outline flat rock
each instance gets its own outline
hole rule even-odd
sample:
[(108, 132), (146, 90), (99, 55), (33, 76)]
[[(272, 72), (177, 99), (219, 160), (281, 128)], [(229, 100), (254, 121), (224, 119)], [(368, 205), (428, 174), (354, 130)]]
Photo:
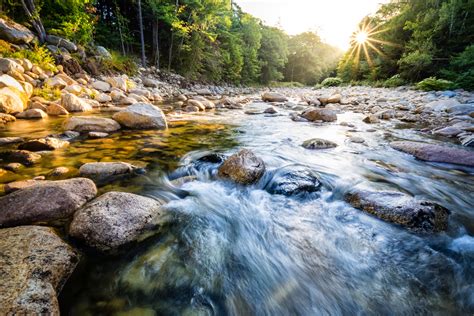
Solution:
[(96, 196), (97, 192), (96, 186), (90, 179), (80, 178), (66, 180), (41, 182), (34, 185), (14, 192), (0, 198), (0, 227), (28, 224), (67, 218), (73, 214), (77, 209)]
[(60, 311), (57, 296), (65, 283), (74, 270), (79, 260), (78, 254), (56, 234), (52, 228), (37, 226), (23, 226), (19, 227), (0, 229), (0, 273), (2, 281), (0, 285), (0, 314), (5, 315), (59, 315)]
[(114, 120), (109, 118), (98, 117), (92, 116), (77, 116), (67, 119), (63, 124), (64, 130), (73, 130), (79, 132), (89, 132), (93, 131), (98, 132), (112, 132), (116, 131), (120, 129), (120, 124)]
[(110, 251), (133, 241), (137, 239), (141, 234), (147, 230), (155, 227), (158, 223), (157, 219), (160, 214), (162, 203), (156, 200), (134, 194), (122, 192), (108, 192), (86, 205), (74, 214), (74, 217), (70, 225), (69, 234), (73, 237), (79, 239), (89, 246), (102, 251)]
[(354, 207), (377, 217), (385, 221), (398, 224), (417, 232), (432, 233), (447, 230), (449, 211), (441, 206), (428, 201), (418, 199), (404, 193), (393, 191), (364, 191), (356, 190), (345, 195), (345, 200)]
[(285, 96), (279, 93), (273, 92), (265, 92), (262, 96), (262, 100), (266, 102), (284, 102), (288, 101), (288, 98)]
[(223, 164), (219, 167), (218, 172), (218, 176), (230, 179), (240, 184), (245, 185), (254, 183), (258, 181), (263, 175), (265, 171), (265, 165), (262, 159), (259, 158), (249, 150), (243, 148), (242, 150), (226, 159)]
[(56, 138), (51, 137), (47, 137), (45, 138), (38, 139), (32, 140), (30, 140), (20, 145), (18, 148), (22, 150), (27, 150), (35, 152), (36, 151), (48, 151), (58, 149), (66, 146), (70, 143), (67, 141)]
[(337, 144), (331, 141), (323, 139), (317, 138), (312, 138), (314, 139), (310, 139), (303, 142), (302, 146), (307, 149), (313, 149), (311, 150), (318, 149), (325, 149), (334, 148), (338, 146)]
[(122, 125), (129, 128), (140, 129), (167, 129), (167, 123), (166, 118), (162, 110), (155, 106), (151, 104), (143, 103), (137, 103), (127, 107), (124, 111), (120, 111), (113, 115), (113, 119), (120, 123)]
[(395, 149), (412, 155), (421, 160), (432, 162), (448, 163), (461, 165), (474, 166), (474, 151), (445, 146), (424, 143), (407, 141), (397, 141), (390, 144), (391, 147)]
[(83, 165), (79, 168), (79, 174), (84, 177), (91, 178), (95, 183), (101, 184), (119, 179), (125, 176), (133, 175), (138, 168), (128, 163), (122, 162), (93, 162), (91, 163), (87, 163)]

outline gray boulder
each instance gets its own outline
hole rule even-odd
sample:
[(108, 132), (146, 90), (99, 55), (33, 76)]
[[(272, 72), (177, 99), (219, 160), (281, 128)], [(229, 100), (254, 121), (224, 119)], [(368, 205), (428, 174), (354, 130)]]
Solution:
[(68, 40), (58, 36), (52, 35), (47, 35), (46, 38), (46, 40), (49, 44), (64, 48), (70, 52), (76, 52), (78, 48), (77, 47), (74, 43)]
[(2, 281), (0, 285), (0, 315), (59, 315), (60, 313), (57, 295), (75, 268), (79, 260), (78, 254), (56, 234), (52, 228), (36, 226), (22, 226), (0, 230), (0, 273)]
[(161, 109), (151, 104), (143, 103), (137, 103), (127, 107), (124, 111), (120, 111), (113, 115), (113, 119), (120, 123), (121, 125), (129, 128), (140, 129), (167, 129), (167, 123), (166, 118), (164, 114)]
[(90, 178), (95, 182), (99, 184), (103, 184), (109, 182), (128, 176), (133, 175), (138, 168), (130, 164), (123, 162), (95, 162), (91, 163), (87, 163), (81, 166), (79, 170), (79, 174), (84, 177)]
[(0, 198), (0, 227), (28, 224), (67, 218), (73, 214), (78, 208), (96, 196), (97, 192), (96, 186), (90, 179), (80, 178), (69, 179), (69, 180), (41, 182), (17, 191)]
[(69, 234), (74, 237), (82, 241), (89, 246), (102, 251), (110, 251), (131, 242), (135, 240), (144, 232), (155, 227), (159, 223), (158, 219), (162, 203), (156, 200), (134, 194), (122, 192), (108, 192), (86, 205), (74, 214), (74, 218), (70, 225)]
[(30, 30), (23, 26), (10, 20), (7, 20), (3, 18), (0, 18), (0, 39), (2, 39), (15, 44), (27, 44), (31, 42), (35, 39), (35, 35)]
[(334, 148), (338, 146), (337, 144), (331, 141), (323, 139), (317, 138), (312, 138), (314, 139), (310, 139), (303, 142), (302, 147), (309, 149), (315, 150), (316, 149), (325, 149)]

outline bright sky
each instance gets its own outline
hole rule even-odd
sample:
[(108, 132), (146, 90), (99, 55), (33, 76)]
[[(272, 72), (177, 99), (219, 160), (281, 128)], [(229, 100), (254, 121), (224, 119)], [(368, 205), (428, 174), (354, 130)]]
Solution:
[(289, 34), (293, 35), (310, 30), (316, 30), (321, 37), (327, 42), (343, 49), (348, 49), (351, 33), (356, 30), (358, 24), (364, 16), (375, 12), (380, 4), (388, 2), (390, 0), (282, 0), (235, 0), (235, 2), (241, 6), (244, 11), (253, 15), (261, 19), (268, 25), (275, 26), (279, 26)]

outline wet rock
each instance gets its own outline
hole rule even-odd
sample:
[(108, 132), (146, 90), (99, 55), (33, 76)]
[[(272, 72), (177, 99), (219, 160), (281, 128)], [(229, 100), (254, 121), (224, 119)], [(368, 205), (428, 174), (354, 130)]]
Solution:
[(308, 120), (313, 122), (315, 121), (332, 122), (337, 121), (337, 116), (335, 111), (328, 109), (308, 109), (301, 114), (302, 117)]
[(19, 143), (24, 141), (24, 139), (20, 137), (3, 137), (1, 138), (0, 139), (0, 146), (5, 145), (16, 143)]
[(0, 90), (0, 112), (8, 114), (13, 113), (19, 113), (23, 111), (27, 108), (27, 104), (28, 96), (24, 92), (17, 89), (13, 87), (2, 87)]
[(365, 141), (362, 137), (354, 136), (350, 136), (349, 138), (350, 142), (355, 143), (364, 143)]
[(4, 189), (5, 193), (9, 193), (26, 188), (37, 184), (42, 182), (42, 180), (41, 180), (27, 179), (29, 180), (24, 180), (16, 181), (5, 184)]
[(91, 180), (83, 178), (75, 178), (73, 179), (58, 181), (45, 181), (23, 189), (19, 190), (0, 198), (0, 227), (28, 224), (67, 218), (73, 214), (76, 210), (88, 201), (95, 197), (97, 190), (95, 185)]
[(70, 169), (66, 167), (58, 167), (54, 169), (48, 174), (49, 176), (54, 178), (63, 176), (70, 172)]
[(113, 119), (120, 123), (121, 125), (129, 128), (140, 129), (166, 129), (167, 127), (166, 117), (165, 116), (161, 109), (151, 104), (143, 103), (138, 103), (128, 107), (123, 111), (121, 111), (113, 115)]
[(431, 102), (427, 104), (423, 107), (423, 111), (432, 111), (437, 112), (446, 111), (452, 108), (459, 106), (460, 104), (457, 100), (453, 99), (448, 99), (444, 100), (439, 100)]
[(109, 136), (109, 134), (108, 133), (98, 132), (89, 132), (88, 135), (91, 138), (104, 138)]
[(60, 311), (57, 296), (65, 283), (75, 268), (79, 260), (78, 254), (56, 234), (52, 228), (36, 226), (23, 226), (11, 228), (0, 229), (0, 274), (2, 278), (0, 285), (0, 314), (5, 315), (59, 315)]
[(50, 137), (46, 137), (46, 138), (37, 139), (33, 140), (30, 140), (20, 145), (18, 148), (22, 150), (37, 151), (48, 151), (58, 149), (66, 146), (70, 144), (68, 143), (70, 142), (59, 139)]
[(94, 162), (92, 163), (87, 163), (83, 165), (79, 168), (79, 174), (84, 177), (90, 178), (95, 182), (99, 184), (103, 184), (109, 182), (114, 181), (121, 178), (135, 174), (138, 168), (130, 164), (123, 162)]
[(37, 162), (41, 159), (41, 155), (25, 150), (8, 150), (10, 151), (1, 152), (0, 154), (0, 158), (8, 162), (17, 162), (27, 166), (31, 165)]
[(74, 218), (70, 225), (69, 234), (73, 237), (79, 239), (89, 246), (102, 251), (109, 251), (120, 247), (137, 239), (143, 232), (156, 227), (159, 223), (158, 219), (161, 214), (161, 210), (162, 202), (149, 198), (130, 193), (120, 192), (108, 192), (86, 205), (74, 214)]
[(449, 211), (441, 206), (428, 201), (418, 199), (404, 193), (393, 191), (381, 191), (377, 192), (367, 191), (356, 191), (346, 194), (345, 200), (353, 206), (377, 217), (385, 221), (398, 224), (417, 232), (429, 233), (447, 230)]
[(120, 124), (112, 119), (100, 117), (90, 116), (76, 116), (68, 119), (64, 122), (63, 126), (65, 130), (73, 130), (79, 132), (89, 132), (93, 131), (98, 132), (112, 132), (116, 131), (120, 129)]
[(40, 109), (29, 109), (16, 115), (17, 118), (22, 119), (40, 119), (47, 118), (48, 115), (42, 110)]
[(288, 101), (288, 98), (285, 96), (279, 93), (273, 92), (265, 92), (262, 96), (262, 100), (266, 102), (284, 102)]
[(270, 107), (266, 109), (262, 112), (264, 113), (269, 114), (275, 114), (279, 112), (273, 107)]
[(363, 122), (368, 124), (372, 124), (380, 122), (379, 121), (378, 117), (375, 115), (369, 115), (363, 119)]
[(67, 111), (72, 112), (85, 112), (90, 111), (92, 110), (92, 106), (84, 99), (78, 97), (73, 94), (69, 93), (66, 93), (62, 95), (61, 102), (62, 107), (64, 107)]
[(60, 105), (53, 103), (51, 103), (51, 104), (47, 106), (46, 111), (47, 114), (53, 116), (68, 115), (69, 113), (65, 108)]
[(111, 85), (108, 83), (104, 81), (96, 81), (92, 83), (92, 86), (93, 88), (102, 92), (109, 92), (111, 88)]
[(448, 163), (461, 165), (474, 166), (474, 151), (470, 151), (453, 147), (444, 146), (424, 143), (407, 141), (397, 141), (390, 144), (391, 147), (395, 149), (412, 155), (421, 160), (432, 162)]
[(474, 135), (470, 135), (461, 139), (461, 145), (467, 147), (474, 147)]
[(3, 124), (10, 123), (16, 121), (16, 118), (13, 116), (8, 114), (2, 113), (0, 113), (0, 125)]
[(341, 102), (341, 98), (342, 98), (341, 94), (333, 94), (335, 95), (331, 95), (328, 99), (327, 97), (326, 103), (328, 104), (335, 103), (339, 103)]
[(127, 82), (125, 78), (119, 77), (108, 77), (110, 78), (106, 78), (106, 82), (110, 84), (113, 88), (116, 88), (126, 92), (128, 89)]
[(3, 18), (0, 18), (0, 39), (6, 40), (8, 42), (16, 44), (27, 44), (34, 40), (35, 38), (34, 34), (27, 28), (23, 26), (10, 20), (7, 20)]
[(23, 166), (22, 164), (18, 163), (10, 163), (4, 166), (5, 171), (6, 170), (14, 172), (22, 168)]
[[(199, 110), (204, 111), (206, 108), (204, 104), (200, 101), (195, 99), (190, 99), (188, 100), (187, 101), (187, 107), (185, 108), (192, 107), (197, 107), (198, 109)], [(189, 112), (193, 112), (195, 111), (191, 111)]]
[(337, 144), (331, 141), (323, 139), (317, 138), (312, 138), (314, 139), (310, 139), (303, 142), (302, 146), (307, 149), (313, 149), (311, 150), (320, 149), (325, 149), (334, 148), (338, 146)]
[(301, 167), (287, 167), (276, 171), (271, 181), (267, 184), (265, 188), (269, 193), (276, 194), (280, 194), (288, 196), (314, 192), (320, 189), (321, 184), (317, 176), (309, 169)]
[(258, 181), (263, 175), (265, 171), (265, 165), (263, 160), (254, 155), (251, 151), (246, 149), (242, 149), (242, 150), (226, 159), (223, 163), (218, 170), (218, 176), (230, 179), (240, 184), (246, 185), (254, 183)]
[(104, 93), (101, 93), (95, 97), (95, 100), (99, 102), (100, 103), (107, 103), (112, 101), (112, 99), (108, 94)]
[(438, 135), (446, 137), (454, 137), (463, 132), (463, 130), (457, 127), (453, 126), (449, 126), (443, 128), (434, 130), (433, 133), (434, 135)]

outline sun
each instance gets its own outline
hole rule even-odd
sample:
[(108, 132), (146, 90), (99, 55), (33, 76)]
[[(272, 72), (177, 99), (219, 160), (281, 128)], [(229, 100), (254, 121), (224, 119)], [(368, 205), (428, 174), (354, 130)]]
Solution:
[(366, 43), (369, 37), (369, 35), (366, 31), (360, 30), (355, 35), (355, 40), (358, 44), (362, 45), (362, 44)]

